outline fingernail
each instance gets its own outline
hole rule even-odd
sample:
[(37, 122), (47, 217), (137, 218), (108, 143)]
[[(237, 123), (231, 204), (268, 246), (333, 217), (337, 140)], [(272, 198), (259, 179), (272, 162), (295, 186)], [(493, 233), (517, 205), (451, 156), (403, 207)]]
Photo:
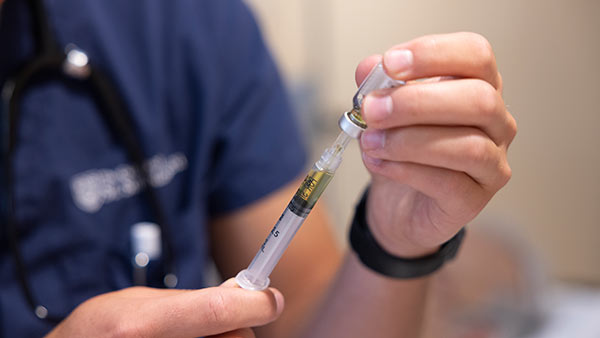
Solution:
[(361, 140), (361, 145), (364, 150), (374, 150), (383, 148), (385, 144), (385, 132), (381, 130), (375, 129), (367, 129), (362, 133)]
[(393, 104), (391, 96), (384, 96), (368, 95), (365, 100), (364, 105), (364, 113), (368, 120), (382, 120), (391, 114), (393, 108)]
[(383, 62), (386, 70), (388, 74), (393, 75), (400, 76), (404, 74), (409, 70), (412, 65), (413, 61), (413, 55), (411, 51), (404, 49), (398, 50), (391, 50), (386, 52), (383, 57)]
[(276, 312), (278, 315), (281, 314), (284, 309), (285, 305), (285, 300), (283, 295), (279, 292), (274, 292), (274, 296), (276, 303)]
[(367, 163), (369, 163), (376, 166), (380, 165), (382, 162), (382, 160), (381, 159), (372, 157), (363, 152), (362, 154), (363, 160)]

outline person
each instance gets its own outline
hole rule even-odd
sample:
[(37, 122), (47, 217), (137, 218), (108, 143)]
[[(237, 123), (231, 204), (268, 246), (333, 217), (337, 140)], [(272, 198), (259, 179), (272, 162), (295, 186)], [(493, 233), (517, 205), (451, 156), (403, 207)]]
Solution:
[[(212, 256), (222, 276), (231, 277), (246, 266), (297, 187), (305, 158), (294, 119), (276, 70), (249, 10), (239, 1), (86, 1), (44, 2), (51, 27), (61, 47), (72, 42), (87, 53), (93, 66), (106, 72), (121, 95), (147, 155), (145, 165), (169, 221), (177, 276), (177, 289), (158, 288), (163, 276), (159, 265), (147, 268), (148, 286), (132, 286), (130, 229), (133, 224), (150, 220), (153, 211), (144, 201), (142, 187), (116, 134), (106, 127), (96, 98), (87, 87), (42, 76), (23, 97), (14, 159), (15, 215), (21, 251), (33, 294), (47, 304), (48, 311), (65, 317), (57, 326), (35, 317), (22, 292), (6, 234), (2, 236), (0, 263), (0, 333), (4, 336), (127, 336), (310, 337), (417, 337), (421, 331), (426, 301), (435, 273), (415, 278), (395, 278), (373, 271), (353, 249), (343, 252), (336, 247), (324, 209), (318, 204), (271, 276), (272, 287), (262, 292), (239, 289), (231, 278), (218, 287), (205, 287), (203, 273), (207, 258)], [(372, 177), (366, 200), (365, 222), (377, 246), (394, 258), (412, 262), (435, 254), (474, 218), (512, 175), (505, 155), (516, 132), (515, 121), (505, 107), (501, 95), (503, 85), (490, 44), (479, 34), (463, 32), (420, 37), (363, 60), (356, 69), (357, 85), (380, 60), (389, 76), (409, 82), (406, 86), (374, 93), (364, 100), (363, 111), (368, 127), (360, 139), (363, 160)], [(9, 0), (1, 4), (0, 35), (0, 81), (4, 84), (35, 51), (27, 3)]]

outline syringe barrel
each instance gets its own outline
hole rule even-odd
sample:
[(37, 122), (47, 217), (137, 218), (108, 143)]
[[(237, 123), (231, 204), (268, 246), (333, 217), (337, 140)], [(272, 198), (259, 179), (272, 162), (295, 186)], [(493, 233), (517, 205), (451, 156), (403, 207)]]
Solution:
[(393, 87), (404, 84), (404, 82), (391, 79), (385, 72), (381, 64), (378, 64), (364, 80), (354, 98), (355, 106), (352, 111), (345, 114), (340, 126), (343, 131), (337, 138), (331, 147), (326, 149), (310, 171), (279, 219), (265, 240), (247, 269), (241, 271), (236, 277), (236, 281), (242, 288), (254, 290), (264, 290), (270, 283), (269, 276), (285, 251), (295, 234), (301, 226), (332, 178), (342, 159), (342, 153), (352, 138), (358, 138), (366, 126), (363, 122), (352, 120), (351, 112), (357, 114), (356, 119), (363, 120), (360, 116), (360, 107), (365, 95), (374, 90)]
[(295, 234), (301, 226), (306, 218), (306, 216), (302, 217), (297, 215), (288, 208), (286, 208), (257, 253), (247, 269), (241, 271), (236, 278), (237, 282), (242, 288), (254, 290), (264, 290), (270, 283), (269, 276), (285, 251)]
[[(315, 164), (306, 177), (265, 240), (247, 269), (241, 271), (236, 277), (236, 281), (242, 288), (254, 290), (261, 290), (267, 287), (270, 283), (269, 276), (291, 241), (295, 234), (301, 226), (323, 192), (333, 176), (333, 171), (324, 170)], [(346, 142), (344, 138), (340, 138), (341, 142)], [(341, 156), (341, 153), (336, 153), (335, 156)]]
[(405, 84), (405, 81), (397, 80), (393, 79), (387, 75), (385, 71), (381, 62), (375, 66), (365, 78), (359, 87), (353, 99), (353, 104), (355, 108), (360, 108), (364, 99), (366, 95), (373, 91), (382, 89), (391, 88)]

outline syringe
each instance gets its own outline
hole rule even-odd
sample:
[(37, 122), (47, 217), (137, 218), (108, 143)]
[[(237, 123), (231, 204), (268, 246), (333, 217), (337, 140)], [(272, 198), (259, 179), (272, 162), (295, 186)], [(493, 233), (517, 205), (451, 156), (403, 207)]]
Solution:
[(237, 282), (243, 289), (260, 290), (267, 288), (270, 282), (269, 276), (300, 227), (333, 177), (342, 160), (342, 155), (346, 147), (352, 138), (358, 139), (367, 126), (361, 115), (361, 109), (363, 100), (367, 94), (374, 90), (396, 87), (404, 84), (404, 82), (390, 78), (385, 72), (380, 62), (371, 71), (359, 87), (353, 99), (353, 109), (343, 114), (339, 121), (339, 125), (342, 130), (332, 145), (324, 150), (320, 158), (313, 166), (275, 225), (261, 246), (248, 268), (240, 271), (236, 277)]

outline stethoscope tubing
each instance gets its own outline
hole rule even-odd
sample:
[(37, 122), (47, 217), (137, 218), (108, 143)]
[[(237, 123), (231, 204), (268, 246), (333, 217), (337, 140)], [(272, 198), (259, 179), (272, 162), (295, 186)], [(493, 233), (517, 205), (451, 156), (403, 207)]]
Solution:
[(6, 82), (3, 88), (3, 100), (8, 102), (4, 123), (8, 128), (3, 141), (3, 175), (2, 183), (5, 194), (2, 200), (2, 213), (9, 245), (14, 258), (16, 274), (27, 302), (37, 317), (58, 324), (63, 318), (49, 313), (48, 309), (39, 303), (34, 295), (20, 248), (18, 230), (16, 225), (15, 212), (13, 165), (14, 152), (17, 146), (20, 113), (20, 102), (24, 93), (32, 83), (48, 80), (48, 76), (42, 79), (41, 75), (51, 75), (63, 81), (78, 81), (83, 84), (87, 82), (96, 96), (100, 111), (107, 125), (115, 134), (124, 147), (143, 185), (144, 194), (151, 212), (160, 228), (162, 244), (164, 251), (163, 264), (165, 276), (176, 276), (173, 242), (167, 218), (144, 164), (145, 155), (140, 139), (136, 134), (131, 117), (127, 112), (125, 105), (116, 89), (105, 75), (90, 64), (85, 64), (90, 69), (83, 77), (75, 76), (65, 70), (67, 55), (60, 49), (49, 27), (42, 0), (29, 0), (38, 52), (35, 57), (22, 68), (13, 81)]

